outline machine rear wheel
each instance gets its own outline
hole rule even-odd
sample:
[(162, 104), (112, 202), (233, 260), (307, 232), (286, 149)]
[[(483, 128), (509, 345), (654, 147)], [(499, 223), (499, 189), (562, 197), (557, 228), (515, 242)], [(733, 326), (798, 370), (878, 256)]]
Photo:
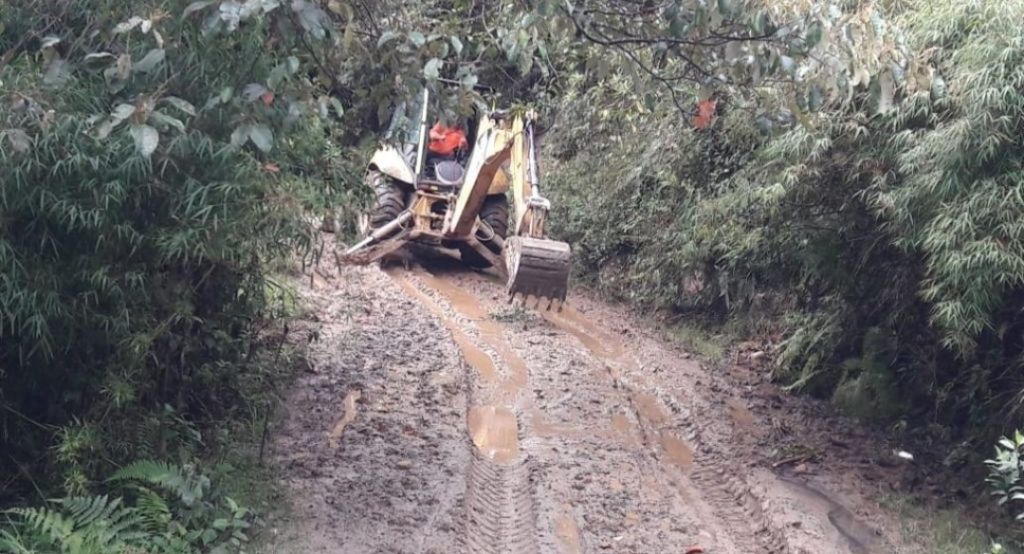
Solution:
[[(479, 217), (497, 236), (504, 240), (507, 236), (509, 221), (509, 206), (507, 196), (503, 194), (486, 197), (482, 208)], [(462, 261), (472, 267), (481, 269), (491, 267), (491, 263), (467, 244), (460, 244), (459, 249)], [(500, 254), (500, 246), (488, 236), (477, 236), (480, 242), (496, 254)]]

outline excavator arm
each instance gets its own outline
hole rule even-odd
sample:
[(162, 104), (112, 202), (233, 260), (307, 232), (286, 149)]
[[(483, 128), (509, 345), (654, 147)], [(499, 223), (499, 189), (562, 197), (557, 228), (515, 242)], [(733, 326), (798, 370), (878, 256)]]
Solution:
[(477, 217), (496, 173), (507, 161), (511, 175), (511, 188), (513, 203), (513, 234), (503, 242), (504, 268), (507, 275), (507, 291), (511, 297), (535, 298), (537, 303), (547, 298), (549, 308), (554, 301), (564, 302), (567, 292), (571, 263), (571, 250), (568, 244), (546, 238), (545, 223), (550, 203), (539, 194), (539, 165), (533, 114), (523, 116), (516, 116), (510, 119), (504, 114), (491, 115), (481, 122), (472, 156), (468, 164), (465, 178), (450, 219), (447, 223), (446, 234), (467, 237), (482, 254), (488, 254), (473, 236), (477, 225), (482, 224)]

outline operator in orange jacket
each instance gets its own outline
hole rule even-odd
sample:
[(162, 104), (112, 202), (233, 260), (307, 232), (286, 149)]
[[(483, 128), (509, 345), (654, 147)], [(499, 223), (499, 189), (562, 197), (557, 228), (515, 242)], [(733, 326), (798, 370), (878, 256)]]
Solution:
[(440, 156), (449, 157), (453, 156), (458, 151), (467, 148), (468, 142), (465, 133), (460, 126), (456, 125), (450, 127), (439, 121), (430, 129), (429, 136), (428, 150), (432, 153)]

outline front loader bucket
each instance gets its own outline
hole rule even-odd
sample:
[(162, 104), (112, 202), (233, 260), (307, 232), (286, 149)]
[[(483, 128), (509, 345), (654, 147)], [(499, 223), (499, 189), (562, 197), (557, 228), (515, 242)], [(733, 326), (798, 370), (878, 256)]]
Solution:
[(555, 299), (563, 303), (566, 297), (571, 266), (571, 248), (567, 243), (546, 239), (515, 236), (505, 239), (505, 258), (508, 274), (507, 290), (512, 300), (519, 294), (525, 299), (530, 296), (537, 299), (538, 304), (544, 299), (548, 299), (549, 308)]

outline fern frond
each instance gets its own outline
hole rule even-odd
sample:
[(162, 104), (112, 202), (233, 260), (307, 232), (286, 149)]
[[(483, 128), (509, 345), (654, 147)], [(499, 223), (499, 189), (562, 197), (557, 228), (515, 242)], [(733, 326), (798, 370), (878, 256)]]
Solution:
[(159, 487), (163, 490), (174, 495), (186, 505), (191, 505), (198, 500), (202, 499), (209, 486), (209, 479), (202, 475), (197, 475), (192, 471), (187, 471), (183, 468), (164, 462), (149, 460), (141, 460), (128, 465), (114, 473), (109, 481), (136, 481)]
[(37, 533), (41, 537), (58, 544), (64, 541), (74, 530), (74, 521), (58, 511), (46, 507), (41, 508), (12, 508), (6, 512), (24, 519), (27, 528)]
[(155, 492), (148, 488), (140, 486), (137, 490), (137, 497), (135, 505), (144, 528), (149, 531), (155, 533), (166, 531), (173, 517), (170, 507), (165, 499)]

